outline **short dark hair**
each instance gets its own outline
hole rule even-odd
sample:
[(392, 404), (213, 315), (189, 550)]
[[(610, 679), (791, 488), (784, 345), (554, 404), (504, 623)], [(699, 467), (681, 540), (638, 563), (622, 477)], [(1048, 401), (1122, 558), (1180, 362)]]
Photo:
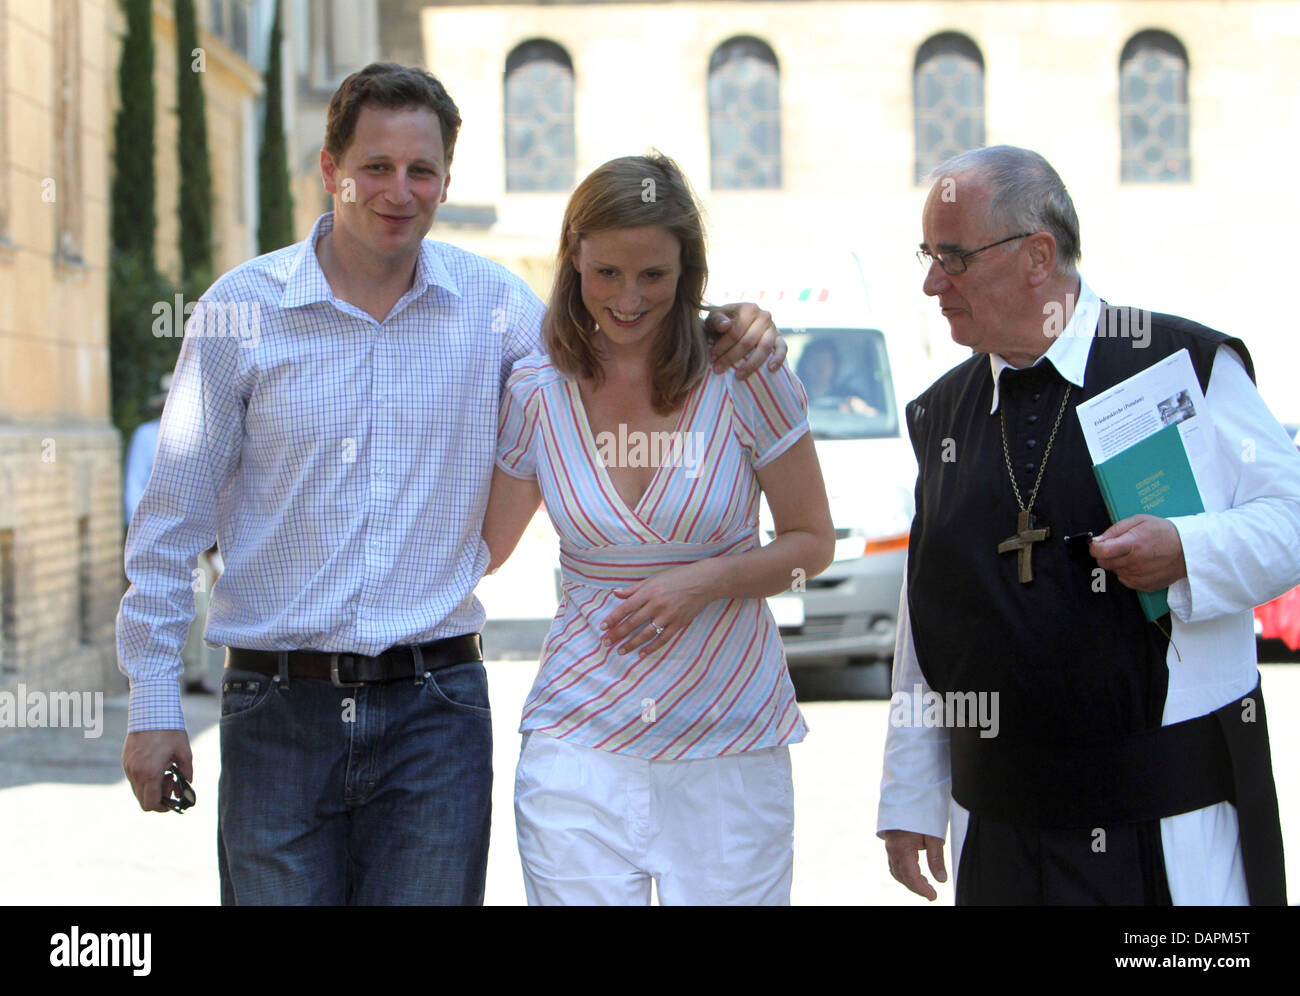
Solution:
[(652, 405), (661, 415), (675, 409), (708, 368), (708, 340), (700, 314), (707, 275), (704, 226), (700, 208), (682, 171), (672, 159), (654, 151), (647, 155), (613, 159), (592, 172), (573, 192), (565, 212), (557, 255), (554, 283), (542, 327), (542, 340), (554, 366), (567, 376), (603, 380), (603, 370), (593, 338), (597, 322), (582, 303), (581, 280), (573, 265), (582, 239), (592, 233), (649, 225), (661, 225), (679, 241), (681, 255), (675, 302), (666, 317), (652, 360)]
[(442, 134), (444, 165), (450, 167), (461, 120), (458, 108), (441, 83), (431, 74), (419, 68), (402, 66), (395, 63), (373, 63), (347, 77), (331, 97), (328, 110), (324, 148), (336, 162), (340, 161), (354, 134), (358, 115), (363, 107), (370, 106), (398, 109), (415, 106), (429, 108), (438, 115)]

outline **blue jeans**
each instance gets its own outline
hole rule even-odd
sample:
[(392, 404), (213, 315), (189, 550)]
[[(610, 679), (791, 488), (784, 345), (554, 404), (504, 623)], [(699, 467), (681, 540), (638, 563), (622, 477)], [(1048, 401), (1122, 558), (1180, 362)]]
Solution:
[(456, 664), (422, 677), (341, 689), (322, 679), (293, 678), (286, 688), (278, 679), (247, 670), (227, 669), (223, 681), (220, 732), (221, 763), (218, 839), (222, 905), (482, 905), (490, 828), (492, 733), (484, 666), (476, 661)]

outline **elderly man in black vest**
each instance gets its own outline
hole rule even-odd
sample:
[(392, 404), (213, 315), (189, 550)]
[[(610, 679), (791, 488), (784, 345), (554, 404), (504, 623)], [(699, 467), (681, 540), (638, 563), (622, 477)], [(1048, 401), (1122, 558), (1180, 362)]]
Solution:
[[(1181, 318), (1109, 306), (1078, 275), (1079, 227), (1073, 204), (1056, 171), (1037, 153), (1004, 146), (968, 152), (939, 167), (923, 213), (925, 293), (936, 298), (956, 342), (975, 351), (907, 407), (919, 472), (894, 671), (895, 700), (885, 754), (878, 826), (894, 877), (916, 894), (937, 898), (918, 861), (924, 849), (932, 876), (944, 882), (943, 838), (951, 825), (957, 904), (1284, 904), (1281, 838), (1250, 610), (1300, 581), (1300, 457), (1258, 395), (1250, 355), (1242, 342)], [(1111, 524), (1074, 408), (1129, 377), (1185, 348), (1204, 394), (1213, 446), (1193, 463), (1206, 512), (1169, 520), (1143, 514)], [(983, 730), (920, 703), (955, 699), (997, 719)], [(1148, 622), (1136, 592), (1168, 588), (1169, 613)]]

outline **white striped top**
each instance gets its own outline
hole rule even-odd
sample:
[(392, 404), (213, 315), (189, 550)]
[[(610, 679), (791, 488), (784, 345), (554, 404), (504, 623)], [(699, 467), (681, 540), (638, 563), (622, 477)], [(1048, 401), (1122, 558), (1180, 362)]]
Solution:
[[(808, 430), (806, 394), (786, 365), (773, 374), (762, 367), (745, 381), (710, 374), (689, 394), (674, 434), (662, 436), (642, 454), (660, 469), (635, 508), (629, 509), (615, 490), (602, 463), (618, 440), (593, 438), (576, 382), (562, 376), (544, 355), (533, 355), (515, 364), (501, 407), (497, 465), (513, 476), (536, 479), (561, 543), (563, 597), (542, 654), (538, 676), (525, 705), (520, 731), (537, 731), (578, 744), (649, 759), (676, 760), (711, 757), (799, 742), (807, 731), (795, 699), (777, 627), (763, 599), (715, 600), (666, 646), (643, 660), (600, 646), (600, 623), (621, 601), (613, 591), (670, 567), (711, 556), (737, 554), (758, 547), (759, 486), (755, 471), (781, 455)], [(623, 459), (640, 459), (624, 437)]]

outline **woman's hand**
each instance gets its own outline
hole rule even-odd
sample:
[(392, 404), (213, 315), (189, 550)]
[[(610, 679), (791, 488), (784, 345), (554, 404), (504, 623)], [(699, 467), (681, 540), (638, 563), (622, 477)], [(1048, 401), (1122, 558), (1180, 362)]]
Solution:
[(624, 601), (611, 612), (602, 625), (602, 646), (617, 646), (617, 653), (625, 655), (638, 650), (640, 659), (667, 646), (680, 635), (707, 605), (719, 597), (714, 582), (716, 557), (667, 569), (633, 585), (614, 591)]
[(807, 432), (783, 454), (758, 471), (759, 482), (768, 501), (777, 535), (772, 543), (741, 553), (713, 557), (665, 570), (631, 586), (614, 591), (624, 601), (605, 619), (603, 643), (624, 655), (638, 650), (642, 657), (669, 646), (710, 602), (720, 599), (765, 598), (787, 590), (794, 579), (816, 576), (832, 562), (835, 542), (834, 530), (812, 436)]

